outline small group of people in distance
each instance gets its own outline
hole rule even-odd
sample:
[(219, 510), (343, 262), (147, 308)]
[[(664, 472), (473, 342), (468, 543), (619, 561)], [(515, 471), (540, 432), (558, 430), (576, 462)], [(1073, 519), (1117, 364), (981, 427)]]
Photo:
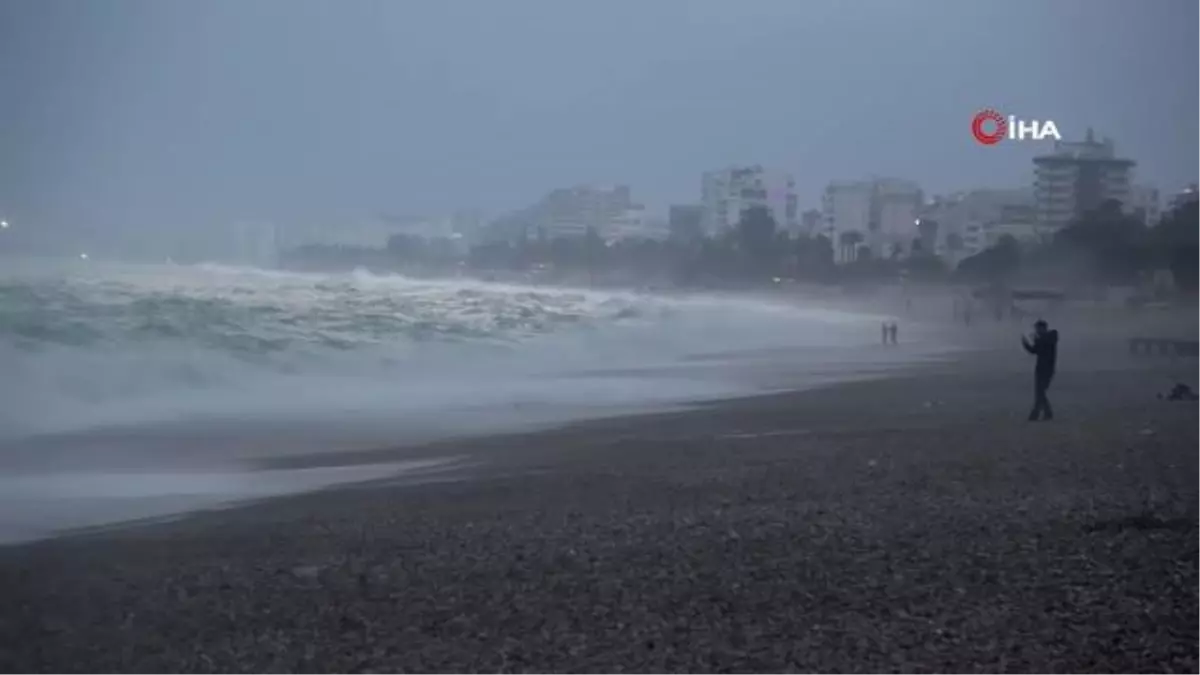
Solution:
[(889, 322), (884, 321), (881, 326), (881, 332), (882, 344), (887, 345), (894, 345), (898, 344), (898, 325), (895, 321)]

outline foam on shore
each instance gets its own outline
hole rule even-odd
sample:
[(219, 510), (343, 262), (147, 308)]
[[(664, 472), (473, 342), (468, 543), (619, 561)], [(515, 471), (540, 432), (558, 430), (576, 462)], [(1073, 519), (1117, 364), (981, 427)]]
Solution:
[(88, 471), (20, 474), (0, 477), (0, 543), (6, 544), (38, 539), (69, 531), (131, 521), (160, 518), (300, 492), (319, 490), (335, 485), (430, 473), (453, 464), (456, 458), (445, 458), (374, 464), (279, 470), (216, 472), (186, 471)]

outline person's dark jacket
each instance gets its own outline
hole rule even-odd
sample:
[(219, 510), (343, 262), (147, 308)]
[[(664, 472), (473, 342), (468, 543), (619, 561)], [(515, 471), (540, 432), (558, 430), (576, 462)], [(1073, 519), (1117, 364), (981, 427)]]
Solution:
[(1025, 338), (1021, 340), (1026, 351), (1036, 356), (1035, 374), (1042, 377), (1050, 377), (1054, 375), (1056, 367), (1056, 363), (1058, 336), (1058, 330), (1050, 330), (1036, 337), (1032, 345)]

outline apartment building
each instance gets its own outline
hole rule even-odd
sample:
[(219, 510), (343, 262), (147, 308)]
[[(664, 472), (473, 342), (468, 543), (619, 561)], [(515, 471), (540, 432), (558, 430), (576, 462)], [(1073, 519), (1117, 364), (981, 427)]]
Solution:
[(915, 182), (891, 178), (873, 178), (868, 180), (835, 182), (826, 187), (822, 197), (823, 233), (833, 240), (837, 262), (848, 262), (856, 258), (861, 247), (866, 246), (874, 256), (880, 257), (908, 251), (912, 241), (918, 236), (917, 223), (923, 203), (922, 191)]
[(1034, 158), (1035, 173), (1034, 188), (1037, 211), (1037, 219), (1043, 230), (1054, 232), (1059, 230), (1098, 207), (1107, 200), (1116, 200), (1125, 205), (1130, 204), (1132, 191), (1131, 184), (1135, 161), (1117, 157), (1114, 142), (1110, 139), (1097, 140), (1090, 128), (1083, 142), (1056, 141), (1052, 153)]
[(778, 228), (793, 232), (798, 226), (798, 203), (793, 176), (785, 172), (766, 169), (761, 166), (749, 166), (737, 166), (706, 172), (702, 175), (701, 188), (701, 202), (704, 209), (702, 224), (705, 234), (714, 235), (735, 227), (739, 221), (743, 212), (753, 207), (765, 207), (770, 211)]

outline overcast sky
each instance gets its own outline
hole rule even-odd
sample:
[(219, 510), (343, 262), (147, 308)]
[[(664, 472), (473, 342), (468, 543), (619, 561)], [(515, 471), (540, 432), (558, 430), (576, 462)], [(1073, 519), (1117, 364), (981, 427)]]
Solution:
[(1026, 118), (1053, 119), (1066, 136), (1081, 136), (1088, 125), (1115, 139), (1120, 152), (1139, 161), (1139, 179), (1169, 190), (1196, 178), (1199, 147), (1197, 4), (1195, 0), (1086, 0), (967, 2), (959, 0), (388, 0), (0, 0), (0, 210), (10, 218), (50, 228), (197, 226), (231, 218), (309, 219), (378, 211), (430, 214), (471, 206), (494, 212), (533, 201), (549, 188), (584, 182), (624, 182), (653, 206), (698, 199), (700, 171), (733, 163), (760, 163), (794, 172), (803, 208), (815, 207), (827, 181), (879, 174), (916, 179), (929, 191), (1029, 184), (1034, 143), (978, 147), (969, 134), (970, 119), (983, 106)]

